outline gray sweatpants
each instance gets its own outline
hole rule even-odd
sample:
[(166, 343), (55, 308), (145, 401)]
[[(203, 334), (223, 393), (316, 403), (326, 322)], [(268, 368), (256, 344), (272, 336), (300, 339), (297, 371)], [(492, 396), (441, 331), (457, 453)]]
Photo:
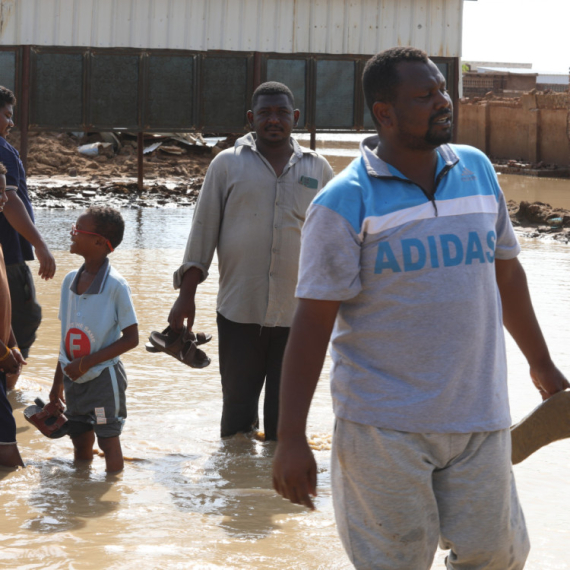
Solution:
[(332, 462), (332, 487), (335, 515), (341, 540), (354, 566), (359, 569), (396, 570), (430, 570), (437, 546), (450, 550), (446, 567), (451, 570), (518, 570), (523, 569), (530, 547), (523, 514), (519, 504), (511, 466), (511, 444), (509, 430), (467, 434), (417, 434), (377, 428), (337, 418), (333, 439)]

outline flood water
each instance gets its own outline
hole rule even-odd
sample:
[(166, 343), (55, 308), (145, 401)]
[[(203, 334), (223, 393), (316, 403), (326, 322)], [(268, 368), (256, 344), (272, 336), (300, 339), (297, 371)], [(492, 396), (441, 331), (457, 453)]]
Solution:
[[(129, 378), (128, 417), (122, 438), (125, 457), (132, 458), (119, 476), (106, 476), (102, 457), (96, 457), (91, 467), (74, 467), (70, 440), (48, 440), (23, 419), (22, 411), (37, 395), (47, 398), (56, 363), (59, 341), (58, 303), (60, 283), (67, 272), (78, 267), (81, 259), (68, 253), (69, 231), (78, 211), (37, 211), (38, 226), (57, 256), (58, 272), (54, 281), (38, 283), (38, 294), (45, 316), (19, 387), (10, 394), (18, 427), (18, 443), (28, 468), (16, 471), (0, 471), (0, 568), (53, 569), (340, 569), (351, 568), (337, 537), (331, 501), (328, 445), (315, 452), (319, 470), (319, 492), (314, 513), (288, 503), (272, 492), (270, 472), (274, 446), (241, 436), (222, 442), (219, 437), (221, 400), (215, 320), (217, 266), (198, 291), (196, 330), (214, 333), (214, 339), (205, 348), (213, 363), (203, 370), (190, 369), (167, 356), (147, 353), (143, 344), (151, 331), (164, 329), (169, 309), (176, 296), (172, 289), (172, 273), (180, 264), (191, 221), (192, 209), (124, 210), (127, 226), (126, 239), (110, 259), (130, 283), (139, 320), (141, 345), (123, 357)], [(570, 440), (551, 445), (514, 468), (533, 546), (527, 568), (533, 570), (570, 569), (570, 480)], [(526, 268), (535, 307), (557, 364), (570, 375), (570, 248), (565, 245), (523, 240), (521, 259)], [(518, 421), (540, 402), (522, 357), (509, 337), (508, 342), (509, 376), (513, 421)], [(310, 412), (307, 432), (325, 442), (331, 433), (333, 421), (327, 378), (328, 362)], [(550, 191), (570, 196), (570, 182), (500, 176), (508, 194)], [(327, 150), (336, 170), (351, 157), (345, 147), (343, 155)], [(433, 569), (442, 570), (444, 553), (438, 551)]]

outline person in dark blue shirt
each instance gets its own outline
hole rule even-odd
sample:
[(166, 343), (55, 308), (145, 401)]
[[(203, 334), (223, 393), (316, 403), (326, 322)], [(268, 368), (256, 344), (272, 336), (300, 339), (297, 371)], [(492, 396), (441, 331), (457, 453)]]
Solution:
[[(0, 160), (7, 169), (6, 179), (7, 183), (6, 192), (8, 200), (0, 217), (0, 243), (3, 248), (12, 304), (12, 327), (23, 356), (27, 358), (30, 348), (36, 337), (36, 332), (41, 321), (41, 308), (36, 299), (34, 284), (30, 270), (26, 262), (34, 259), (34, 250), (39, 262), (39, 276), (47, 280), (53, 278), (56, 268), (55, 260), (44, 240), (35, 226), (33, 209), (28, 195), (25, 172), (17, 150), (6, 141), (10, 129), (14, 126), (13, 116), (16, 99), (14, 95), (9, 89), (0, 86)], [(19, 375), (10, 375), (7, 379), (7, 388), (13, 387)]]

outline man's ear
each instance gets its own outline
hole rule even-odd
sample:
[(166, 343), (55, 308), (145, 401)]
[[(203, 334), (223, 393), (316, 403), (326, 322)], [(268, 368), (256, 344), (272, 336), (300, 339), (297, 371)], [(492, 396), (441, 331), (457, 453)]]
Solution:
[(298, 121), (300, 116), (300, 111), (299, 109), (295, 109), (294, 112), (293, 117), (294, 115), (294, 126), (297, 126)]
[(254, 115), (253, 117), (253, 112), (252, 110), (248, 110), (246, 114), (247, 120), (250, 128), (253, 130), (254, 126), (253, 123)]
[(378, 124), (382, 126), (389, 127), (394, 124), (394, 118), (393, 107), (391, 104), (379, 101), (376, 101), (373, 105), (372, 111), (375, 118)]

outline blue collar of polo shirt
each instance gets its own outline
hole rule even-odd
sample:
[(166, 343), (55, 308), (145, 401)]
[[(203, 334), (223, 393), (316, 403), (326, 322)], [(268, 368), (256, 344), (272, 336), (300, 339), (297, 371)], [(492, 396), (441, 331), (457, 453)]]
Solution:
[[(83, 295), (92, 295), (99, 294), (102, 292), (110, 267), (110, 263), (107, 257), (98, 271), (93, 281)], [(84, 263), (78, 271), (73, 280), (70, 286), (70, 290), (75, 294), (78, 294), (77, 289), (79, 279), (85, 267)]]
[[(395, 168), (378, 157), (375, 151), (379, 143), (379, 138), (377, 134), (364, 139), (360, 145), (361, 154), (368, 175), (378, 178), (398, 178), (408, 180), (406, 176), (401, 173)], [(438, 163), (436, 177), (445, 169), (448, 169), (456, 165), (459, 161), (459, 157), (449, 145), (445, 144), (438, 147)]]

